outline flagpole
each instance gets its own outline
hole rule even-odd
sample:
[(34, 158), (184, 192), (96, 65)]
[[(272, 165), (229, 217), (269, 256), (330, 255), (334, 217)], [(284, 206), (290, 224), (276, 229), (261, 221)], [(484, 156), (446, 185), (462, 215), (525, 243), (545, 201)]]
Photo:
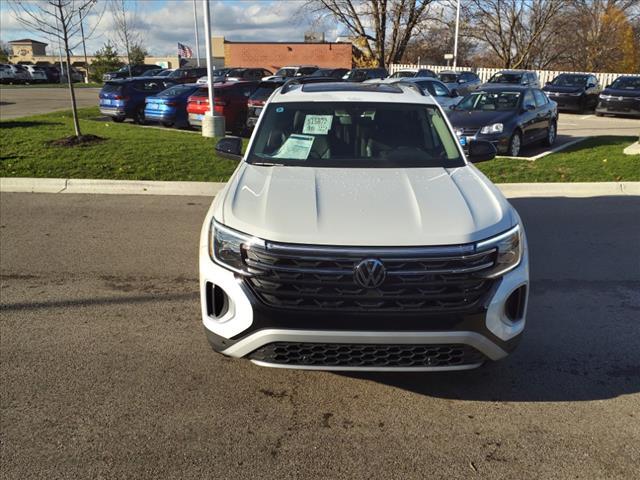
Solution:
[(196, 51), (197, 67), (200, 67), (200, 58), (199, 39), (199, 35), (197, 17), (197, 13), (196, 0), (193, 0), (193, 7), (194, 21), (195, 33)]

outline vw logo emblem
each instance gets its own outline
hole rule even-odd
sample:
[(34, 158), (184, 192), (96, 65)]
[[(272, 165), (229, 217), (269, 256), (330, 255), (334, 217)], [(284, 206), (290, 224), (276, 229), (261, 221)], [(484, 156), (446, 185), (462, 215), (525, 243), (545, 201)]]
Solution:
[(386, 275), (386, 270), (382, 262), (376, 259), (365, 259), (356, 265), (354, 269), (354, 279), (355, 283), (365, 288), (377, 288), (384, 282)]

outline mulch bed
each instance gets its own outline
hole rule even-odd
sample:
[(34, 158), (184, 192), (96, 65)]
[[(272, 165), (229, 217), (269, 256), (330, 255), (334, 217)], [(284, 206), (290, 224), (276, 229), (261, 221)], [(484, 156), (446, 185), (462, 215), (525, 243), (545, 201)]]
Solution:
[(106, 140), (105, 138), (95, 135), (90, 134), (86, 135), (64, 137), (60, 139), (49, 141), (47, 145), (56, 146), (70, 147), (79, 146), (88, 146), (100, 143)]

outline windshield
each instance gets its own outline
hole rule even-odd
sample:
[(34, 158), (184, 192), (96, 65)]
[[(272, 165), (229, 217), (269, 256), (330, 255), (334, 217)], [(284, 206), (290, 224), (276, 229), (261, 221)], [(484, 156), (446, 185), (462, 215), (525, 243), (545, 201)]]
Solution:
[(190, 92), (194, 92), (198, 87), (189, 86), (185, 85), (177, 85), (169, 88), (161, 92), (156, 96), (163, 97), (171, 97), (189, 93)]
[(456, 142), (448, 127), (445, 120), (436, 107), (418, 104), (348, 102), (290, 102), (277, 104), (270, 104), (265, 112), (247, 159), (251, 164), (326, 167), (355, 167), (364, 168), (387, 167), (405, 168), (414, 167), (456, 167), (465, 165), (458, 151)]
[(172, 70), (162, 70), (155, 75), (158, 76), (162, 76), (160, 77), (169, 76), (172, 72)]
[(491, 77), (488, 83), (500, 83), (519, 84), (522, 78), (522, 74), (516, 73), (498, 73)]
[(250, 97), (251, 100), (266, 101), (271, 95), (280, 85), (275, 84), (268, 86), (260, 86)]
[(229, 77), (236, 77), (234, 76), (242, 77), (247, 69), (241, 68), (236, 68), (234, 69), (229, 69), (224, 75), (224, 76)]
[(294, 77), (296, 73), (296, 69), (290, 68), (283, 68), (278, 70), (275, 74), (276, 76), (287, 77)]
[(475, 111), (506, 111), (515, 110), (519, 103), (521, 92), (477, 92), (466, 96), (455, 108), (456, 110)]
[(123, 89), (123, 85), (119, 83), (116, 83), (106, 82), (102, 88), (101, 93), (119, 94), (121, 93)]
[(309, 76), (314, 77), (319, 77), (330, 76), (333, 71), (332, 69), (319, 69), (317, 70), (309, 75)]
[(616, 89), (627, 90), (640, 90), (640, 77), (628, 77), (624, 78), (619, 78), (614, 81), (610, 88)]
[(441, 81), (445, 83), (456, 83), (458, 79), (458, 75), (457, 74), (449, 73), (443, 73), (439, 75)]
[(392, 77), (390, 78), (405, 78), (414, 77), (416, 73), (417, 72), (405, 71), (399, 71), (390, 76)]
[(588, 75), (560, 75), (555, 78), (551, 84), (556, 86), (571, 87), (583, 87), (587, 83)]

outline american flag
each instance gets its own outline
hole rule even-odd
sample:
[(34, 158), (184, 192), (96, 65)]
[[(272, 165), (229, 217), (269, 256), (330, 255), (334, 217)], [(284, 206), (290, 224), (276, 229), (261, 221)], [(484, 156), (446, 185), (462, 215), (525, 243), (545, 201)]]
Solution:
[(188, 46), (180, 43), (178, 43), (178, 55), (183, 58), (191, 58), (193, 57), (193, 53), (192, 49)]

